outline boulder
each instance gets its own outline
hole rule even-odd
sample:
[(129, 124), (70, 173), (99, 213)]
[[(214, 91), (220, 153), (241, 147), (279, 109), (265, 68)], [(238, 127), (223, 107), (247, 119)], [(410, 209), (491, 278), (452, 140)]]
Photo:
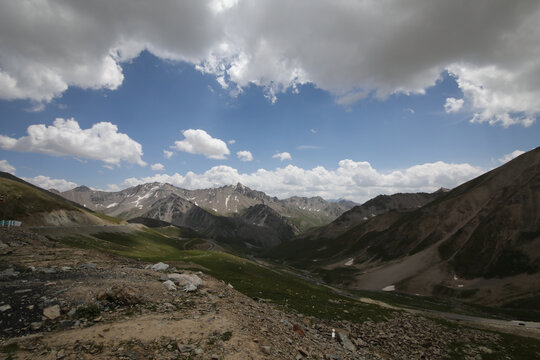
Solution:
[(150, 266), (150, 269), (158, 271), (164, 271), (168, 269), (169, 267), (169, 265), (162, 262), (159, 262)]
[(169, 280), (173, 282), (177, 285), (182, 287), (184, 291), (188, 292), (197, 290), (199, 286), (203, 284), (201, 278), (194, 274), (179, 274), (176, 273), (172, 274), (168, 274), (167, 276)]
[(176, 291), (177, 289), (177, 288), (173, 281), (169, 280), (167, 280), (162, 284), (170, 291)]
[(343, 347), (352, 352), (356, 352), (356, 348), (349, 338), (346, 333), (339, 331), (337, 333), (338, 336), (338, 340), (342, 343)]
[(43, 310), (43, 316), (50, 320), (53, 320), (59, 317), (60, 317), (60, 306), (58, 305), (55, 305), (48, 307)]
[[(114, 285), (110, 290), (106, 292), (104, 298), (109, 301), (122, 305), (134, 305), (141, 302), (141, 297), (137, 294), (136, 290), (128, 286), (122, 285)], [(99, 298), (101, 294), (98, 294)]]

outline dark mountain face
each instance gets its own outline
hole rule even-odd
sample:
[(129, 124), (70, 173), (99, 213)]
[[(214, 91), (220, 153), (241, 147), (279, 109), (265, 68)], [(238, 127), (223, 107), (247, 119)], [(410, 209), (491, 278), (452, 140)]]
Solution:
[(393, 211), (405, 212), (416, 210), (447, 193), (439, 191), (432, 193), (400, 193), (392, 195), (380, 195), (368, 201), (345, 212), (331, 223), (300, 235), (301, 238), (311, 239), (326, 238), (331, 239), (339, 236), (356, 226), (361, 224), (377, 216)]
[[(383, 204), (397, 204), (385, 197), (378, 197), (346, 213), (324, 229), (276, 248), (277, 256), (283, 256), (294, 263), (313, 269), (335, 269), (346, 268), (350, 276), (348, 283), (352, 286), (379, 290), (393, 284), (398, 290), (426, 294), (442, 294), (461, 297), (466, 296), (473, 300), (500, 305), (512, 299), (524, 299), (531, 303), (529, 298), (535, 296), (540, 300), (540, 209), (540, 147), (504, 165), (439, 196), (422, 207), (412, 211), (391, 211), (357, 224), (358, 216), (353, 216), (364, 206), (362, 215), (366, 213), (365, 207), (375, 210), (383, 208)], [(331, 228), (337, 229), (338, 236), (331, 236)], [(396, 202), (411, 205), (407, 201)]]

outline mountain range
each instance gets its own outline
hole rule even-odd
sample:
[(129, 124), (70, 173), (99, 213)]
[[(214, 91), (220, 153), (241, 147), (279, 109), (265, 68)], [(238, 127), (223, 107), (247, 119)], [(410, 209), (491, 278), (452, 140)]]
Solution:
[(240, 214), (251, 206), (262, 204), (271, 208), (286, 218), (300, 229), (304, 230), (310, 227), (328, 223), (357, 204), (343, 199), (337, 202), (329, 202), (319, 197), (293, 197), (282, 200), (269, 196), (263, 192), (253, 190), (241, 184), (227, 186), (216, 188), (193, 190), (182, 189), (166, 183), (147, 183), (116, 192), (95, 191), (85, 186), (81, 186), (60, 194), (65, 198), (78, 203), (90, 209), (123, 218), (129, 218), (136, 214), (143, 214), (153, 207), (156, 202), (175, 197), (185, 200), (181, 207), (183, 208), (195, 205), (211, 213), (222, 216), (232, 216)]
[(318, 226), (328, 223), (356, 204), (350, 201), (329, 202), (319, 197), (306, 198), (302, 197), (293, 197), (283, 200), (269, 196), (263, 192), (253, 190), (241, 184), (209, 189), (191, 190), (182, 189), (169, 184), (159, 183), (147, 183), (116, 192), (95, 191), (84, 185), (62, 193), (60, 195), (89, 209), (127, 220), (135, 218), (148, 218), (162, 220), (172, 224), (191, 228), (203, 235), (229, 244), (234, 247), (269, 248), (290, 239), (309, 227)]

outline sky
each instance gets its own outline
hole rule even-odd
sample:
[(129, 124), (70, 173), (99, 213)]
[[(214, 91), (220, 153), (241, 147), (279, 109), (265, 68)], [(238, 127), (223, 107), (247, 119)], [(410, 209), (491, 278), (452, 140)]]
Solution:
[(441, 187), (453, 188), (540, 145), (540, 1), (337, 0), (209, 0), (177, 1), (109, 0), (0, 0), (0, 169), (42, 187), (65, 191), (82, 184), (98, 190), (113, 191), (148, 182), (166, 182), (187, 189), (216, 187), (239, 183), (281, 198), (298, 195), (363, 202), (377, 195), (401, 192), (434, 191)]

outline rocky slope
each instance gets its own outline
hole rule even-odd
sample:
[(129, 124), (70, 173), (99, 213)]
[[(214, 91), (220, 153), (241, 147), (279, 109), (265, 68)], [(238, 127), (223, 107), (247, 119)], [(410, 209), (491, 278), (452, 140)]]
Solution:
[[(504, 342), (502, 335), (457, 326), (449, 327), (424, 317), (400, 312), (391, 313), (386, 321), (357, 323), (337, 319), (326, 320), (282, 310), (262, 300), (250, 298), (238, 292), (231, 286), (205, 274), (205, 270), (196, 273), (181, 268), (192, 264), (172, 263), (175, 267), (155, 266), (149, 269), (147, 264), (94, 251), (66, 248), (28, 231), (12, 229), (8, 232), (2, 229), (0, 287), (5, 295), (0, 301), (0, 344), (4, 358), (31, 359), (185, 359), (422, 359), (443, 359), (452, 356), (470, 360), (488, 356), (512, 358), (517, 350)], [(179, 284), (187, 279), (193, 285), (187, 293)], [(535, 345), (527, 350), (532, 357), (540, 348)], [(334, 328), (336, 337), (331, 337)]]
[[(395, 212), (380, 216), (349, 229), (334, 239), (319, 238), (295, 244), (297, 248), (310, 246), (311, 250), (305, 251), (304, 266), (311, 261), (311, 267), (321, 267), (330, 271), (346, 268), (351, 286), (372, 289), (380, 289), (392, 285), (400, 291), (461, 297), (487, 304), (538, 308), (540, 292), (540, 148), (537, 148), (496, 169), (489, 172), (456, 188), (417, 210), (405, 213)], [(302, 256), (296, 256), (296, 261), (302, 260)]]

